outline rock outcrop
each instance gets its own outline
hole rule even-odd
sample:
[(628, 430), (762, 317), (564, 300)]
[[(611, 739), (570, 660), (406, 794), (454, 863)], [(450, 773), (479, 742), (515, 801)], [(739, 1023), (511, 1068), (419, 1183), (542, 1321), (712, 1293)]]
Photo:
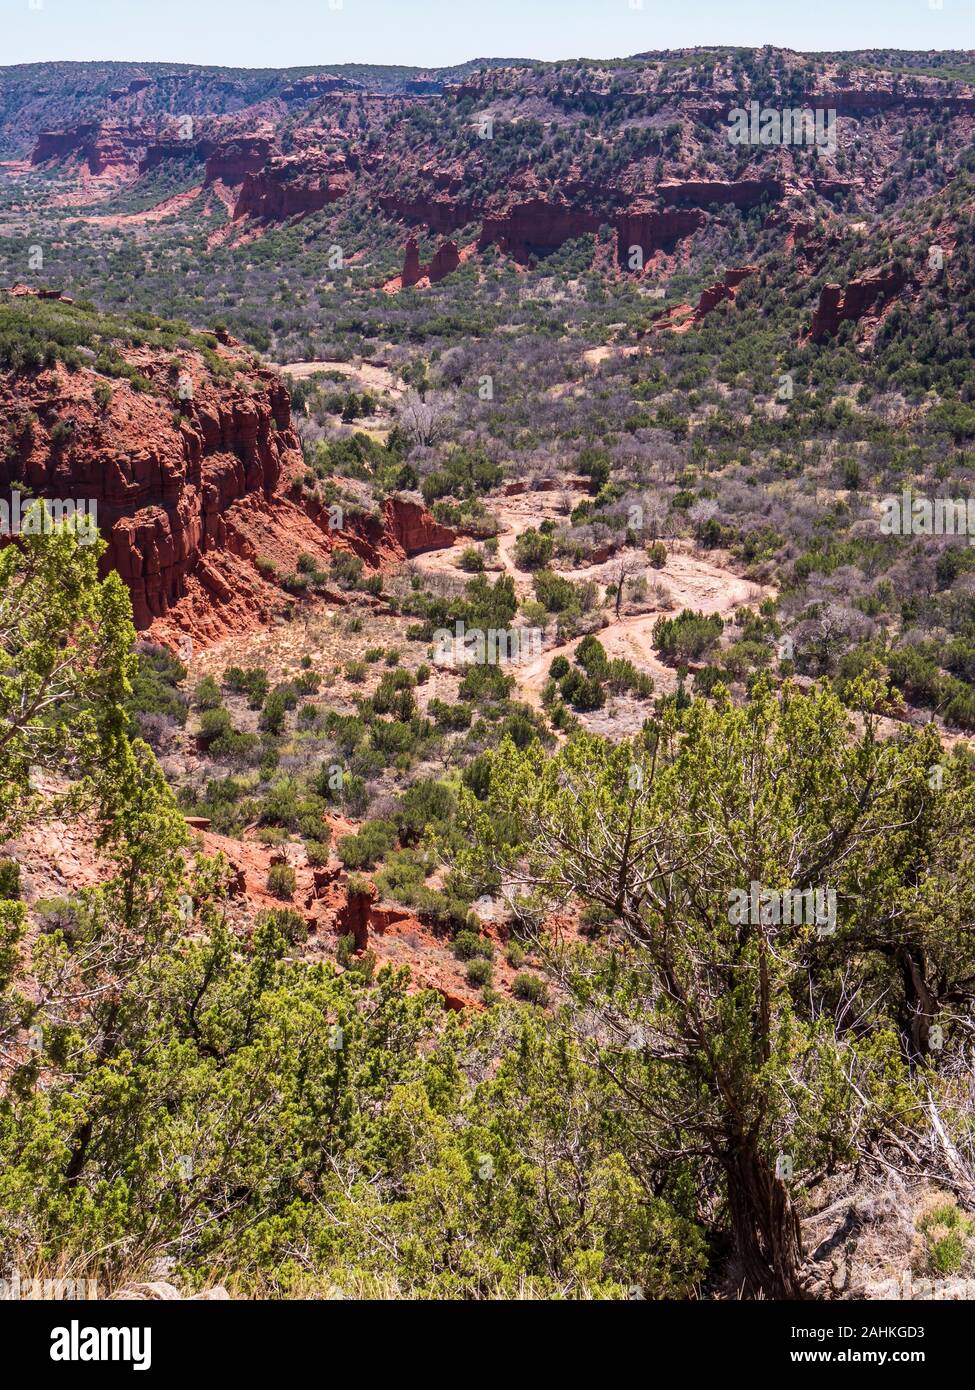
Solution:
[(280, 94), (281, 99), (289, 104), (312, 101), (333, 92), (360, 92), (366, 90), (364, 84), (356, 80), (325, 73), (307, 75), (295, 81), (283, 89)]
[(698, 230), (706, 221), (705, 214), (695, 209), (676, 209), (662, 210), (639, 203), (629, 208), (615, 220), (617, 238), (617, 255), (620, 266), (629, 266), (633, 248), (639, 248), (645, 263), (657, 251), (668, 247)]
[(743, 280), (758, 272), (758, 266), (745, 266), (726, 270), (723, 279), (709, 286), (701, 293), (695, 312), (697, 319), (703, 318), (722, 302), (734, 302), (737, 288)]
[(381, 194), (376, 201), (386, 215), (411, 223), (427, 225), (431, 232), (446, 234), (479, 219), (484, 214), (484, 204), (445, 192), (439, 194), (408, 196), (401, 194)]
[(54, 160), (60, 160), (83, 153), (92, 137), (100, 129), (97, 122), (89, 122), (59, 130), (42, 131), (38, 136), (30, 155), (30, 164), (39, 165)]
[(458, 268), (460, 264), (460, 252), (456, 242), (451, 239), (443, 242), (436, 251), (426, 271), (431, 283), (435, 283), (441, 280)]
[(484, 215), (479, 242), (481, 250), (495, 242), (502, 250), (518, 257), (526, 257), (534, 250), (549, 250), (559, 247), (566, 241), (597, 231), (606, 219), (595, 212), (564, 201), (558, 201), (536, 196), (513, 204), (501, 211)]
[(764, 199), (773, 202), (780, 201), (784, 194), (784, 184), (779, 180), (768, 178), (725, 181), (709, 179), (665, 180), (657, 185), (655, 191), (666, 203), (676, 206), (706, 207), (713, 204), (747, 209), (757, 205)]
[(408, 288), (417, 284), (424, 274), (420, 261), (418, 243), (416, 237), (410, 237), (405, 248), (404, 263), (401, 279), (401, 288)]
[(248, 175), (257, 174), (275, 153), (276, 149), (273, 138), (263, 134), (241, 134), (219, 141), (205, 162), (205, 183), (210, 184), (219, 180), (229, 186), (241, 185)]
[(450, 238), (442, 242), (427, 265), (421, 265), (417, 240), (412, 236), (406, 244), (402, 274), (389, 282), (385, 287), (387, 293), (394, 293), (401, 289), (437, 283), (458, 268), (462, 262), (462, 254), (456, 242)]
[(327, 155), (317, 151), (271, 158), (258, 172), (245, 173), (233, 214), (234, 220), (249, 216), (260, 221), (277, 221), (317, 211), (342, 198), (352, 186), (353, 178), (342, 155)]
[(871, 271), (850, 281), (845, 288), (838, 283), (828, 283), (822, 288), (818, 305), (812, 316), (809, 336), (812, 341), (819, 342), (834, 335), (844, 321), (857, 321), (867, 317), (875, 317), (880, 310), (904, 289), (907, 276), (898, 265)]
[(109, 544), (102, 566), (117, 569), (130, 590), (137, 629), (166, 625), (167, 633), (186, 629), (202, 640), (265, 621), (288, 601), (272, 575), (292, 573), (302, 552), (316, 556), (324, 567), (335, 548), (352, 548), (375, 570), (420, 551), (453, 544), (454, 532), (436, 523), (423, 506), (406, 498), (387, 498), (380, 514), (350, 518), (345, 530), (334, 530), (310, 508), (291, 499), (290, 483), (304, 469), (298, 440), (292, 428), (288, 390), (274, 371), (258, 368), (234, 345), (217, 349), (227, 375), (215, 376), (200, 352), (181, 349), (177, 357), (152, 348), (124, 349), (127, 363), (148, 386), (137, 391), (124, 376), (113, 380), (106, 400), (106, 378), (85, 367), (69, 372), (60, 364), (33, 374), (0, 373), (0, 419), (12, 444), (0, 458), (0, 496), (25, 488), (39, 496), (82, 504)]

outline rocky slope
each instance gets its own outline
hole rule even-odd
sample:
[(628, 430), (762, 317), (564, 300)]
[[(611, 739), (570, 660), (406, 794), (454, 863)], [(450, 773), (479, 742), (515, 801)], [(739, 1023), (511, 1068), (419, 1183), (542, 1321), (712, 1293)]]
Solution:
[[(109, 544), (103, 564), (120, 572), (130, 589), (136, 626), (172, 639), (184, 632), (204, 641), (267, 621), (289, 601), (273, 576), (294, 573), (299, 555), (310, 554), (325, 566), (336, 548), (355, 551), (369, 568), (377, 569), (429, 547), (452, 544), (453, 533), (435, 523), (418, 503), (391, 497), (378, 516), (366, 514), (339, 526), (325, 508), (295, 501), (294, 479), (303, 469), (300, 446), (292, 428), (289, 393), (278, 375), (261, 367), (233, 341), (167, 351), (158, 346), (105, 343), (112, 327), (95, 316), (101, 358), (91, 347), (83, 349), (83, 365), (58, 360), (38, 371), (0, 370), (0, 425), (7, 448), (0, 454), (0, 497), (19, 491), (84, 504)], [(33, 294), (20, 286), (0, 301), (24, 308), (26, 326)], [(35, 301), (61, 310), (70, 324), (82, 324), (86, 316), (67, 301)]]
[[(615, 64), (487, 64), (465, 74), (399, 74), (395, 81), (383, 71), (283, 72), (218, 79), (211, 73), (143, 72), (99, 89), (87, 68), (77, 70), (55, 106), (49, 93), (33, 100), (63, 118), (40, 128), (21, 122), (33, 168), (133, 186), (167, 161), (196, 169), (200, 185), (226, 185), (237, 239), (258, 234), (270, 225), (334, 210), (335, 216), (381, 216), (387, 231), (371, 233), (397, 249), (424, 230), (444, 243), (427, 269), (408, 253), (401, 285), (434, 283), (462, 263), (458, 248), (469, 240), (523, 262), (608, 226), (613, 231), (618, 271), (638, 275), (669, 269), (668, 256), (690, 264), (707, 248), (712, 233), (743, 223), (777, 229), (786, 247), (799, 228), (844, 211), (881, 219), (894, 201), (931, 194), (950, 180), (975, 133), (975, 84), (879, 66), (874, 55), (845, 55), (844, 60), (772, 50), (716, 50), (644, 55)], [(830, 145), (729, 142), (731, 114), (754, 103), (762, 109), (809, 109), (835, 117)], [(0, 72), (0, 112), (33, 110), (21, 79)], [(817, 332), (828, 332), (834, 309), (826, 302)], [(918, 132), (937, 125), (936, 140), (919, 142)]]

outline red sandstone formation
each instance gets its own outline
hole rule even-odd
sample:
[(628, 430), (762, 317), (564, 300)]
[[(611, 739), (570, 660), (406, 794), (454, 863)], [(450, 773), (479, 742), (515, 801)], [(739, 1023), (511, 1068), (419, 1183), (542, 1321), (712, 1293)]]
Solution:
[(690, 205), (704, 208), (712, 204), (735, 206), (741, 210), (755, 206), (765, 198), (776, 203), (784, 196), (784, 186), (780, 180), (767, 178), (732, 181), (695, 179), (689, 180), (665, 180), (657, 185), (655, 191), (665, 202), (677, 206)]
[(431, 232), (447, 233), (479, 219), (483, 213), (483, 205), (453, 196), (448, 192), (435, 195), (407, 197), (401, 194), (380, 195), (377, 200), (379, 206), (389, 216), (413, 223), (422, 223), (429, 227)]
[(810, 339), (815, 342), (820, 342), (836, 333), (841, 323), (846, 320), (857, 321), (868, 316), (875, 316), (879, 301), (888, 302), (900, 293), (907, 281), (904, 272), (898, 265), (883, 269), (874, 270), (854, 279), (844, 288), (838, 284), (828, 282), (821, 290), (819, 303), (813, 315), (810, 327)]
[(748, 276), (758, 273), (758, 266), (746, 266), (726, 270), (722, 280), (706, 288), (701, 294), (695, 312), (696, 319), (701, 319), (713, 310), (719, 303), (727, 301), (734, 302), (737, 286)]
[(384, 502), (382, 534), (383, 541), (391, 544), (405, 556), (416, 554), (453, 545), (456, 538), (453, 530), (436, 522), (423, 505), (401, 498), (389, 498)]
[(98, 122), (89, 122), (61, 130), (53, 131), (42, 131), (38, 136), (30, 156), (30, 163), (35, 166), (55, 159), (61, 160), (70, 156), (82, 153), (91, 137), (99, 130)]
[(411, 236), (405, 248), (403, 271), (399, 277), (395, 277), (384, 287), (387, 293), (395, 293), (400, 289), (437, 283), (458, 268), (463, 258), (455, 240), (446, 240), (440, 245), (427, 266), (420, 265), (417, 239)]
[(435, 283), (444, 278), (458, 268), (460, 264), (460, 253), (456, 241), (448, 240), (442, 243), (435, 253), (426, 272), (431, 282)]
[(479, 243), (481, 250), (493, 243), (517, 257), (525, 257), (534, 249), (551, 249), (559, 246), (567, 240), (596, 232), (606, 219), (597, 213), (566, 203), (537, 196), (514, 204), (500, 212), (484, 215)]
[(405, 251), (403, 271), (401, 277), (401, 287), (406, 288), (414, 286), (421, 279), (423, 272), (420, 262), (418, 244), (416, 237), (411, 237), (408, 241)]
[(245, 174), (233, 215), (235, 220), (248, 216), (261, 221), (274, 221), (317, 211), (344, 196), (352, 186), (352, 178), (342, 155), (325, 155), (317, 150), (300, 154), (272, 158), (258, 172)]
[(645, 262), (656, 251), (692, 234), (705, 223), (705, 215), (699, 211), (683, 209), (663, 211), (637, 203), (629, 208), (616, 219), (618, 262), (623, 266), (628, 266), (632, 248), (640, 247)]
[(219, 180), (229, 186), (241, 185), (248, 175), (259, 173), (275, 152), (275, 145), (272, 136), (261, 134), (242, 134), (220, 141), (206, 160), (205, 171), (205, 181), (208, 185)]
[(703, 289), (695, 308), (688, 304), (678, 305), (655, 320), (651, 325), (653, 331), (670, 331), (682, 334), (700, 322), (722, 302), (734, 302), (738, 285), (748, 276), (758, 273), (759, 266), (746, 266), (726, 270), (723, 279)]
[[(61, 364), (33, 375), (0, 374), (0, 415), (13, 446), (0, 460), (0, 488), (5, 494), (23, 483), (37, 495), (95, 503), (99, 528), (109, 544), (102, 565), (118, 570), (130, 590), (136, 626), (173, 638), (182, 629), (206, 642), (230, 630), (256, 626), (286, 604), (285, 594), (257, 563), (267, 560), (281, 576), (294, 572), (300, 553), (314, 554), (325, 566), (335, 548), (352, 548), (375, 570), (419, 551), (453, 544), (454, 532), (436, 523), (420, 504), (401, 498), (387, 498), (380, 515), (350, 519), (345, 530), (329, 530), (328, 519), (288, 499), (283, 488), (303, 467), (297, 438), (291, 427), (289, 394), (278, 375), (255, 366), (233, 346), (218, 351), (235, 370), (232, 379), (214, 378), (199, 353), (180, 350), (178, 371), (170, 354), (147, 348), (123, 350), (127, 359), (150, 384), (150, 389), (136, 392), (125, 378), (113, 380), (111, 401), (96, 403), (95, 387), (106, 380), (85, 367), (69, 373)], [(58, 423), (70, 425), (67, 439), (53, 436)]]

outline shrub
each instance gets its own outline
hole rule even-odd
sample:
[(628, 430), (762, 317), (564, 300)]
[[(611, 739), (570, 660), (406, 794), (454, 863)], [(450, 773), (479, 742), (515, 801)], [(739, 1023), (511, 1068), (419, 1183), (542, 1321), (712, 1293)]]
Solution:
[(171, 719), (182, 728), (186, 722), (188, 703), (186, 696), (175, 686), (188, 675), (185, 666), (164, 647), (147, 644), (137, 650), (137, 663), (132, 679), (132, 692), (126, 707), (132, 715), (160, 715)]
[(425, 779), (415, 783), (407, 789), (395, 814), (395, 820), (401, 840), (405, 843), (418, 841), (430, 823), (438, 821), (449, 821), (456, 811), (456, 799), (448, 787), (433, 779)]
[(288, 864), (273, 864), (268, 871), (267, 880), (267, 889), (275, 896), (284, 900), (292, 899), (296, 886), (296, 877), (294, 869)]
[(277, 735), (282, 732), (288, 705), (285, 695), (279, 690), (273, 690), (267, 697), (259, 719), (259, 728), (272, 735)]
[(458, 932), (453, 941), (451, 948), (455, 956), (459, 959), (468, 961), (477, 959), (492, 960), (494, 955), (494, 949), (492, 944), (488, 939), (481, 936), (475, 931), (469, 929), (465, 929)]
[(948, 1200), (927, 1211), (916, 1225), (924, 1236), (927, 1247), (927, 1262), (932, 1273), (943, 1276), (956, 1275), (964, 1264), (968, 1250), (968, 1244), (973, 1228), (972, 1223), (960, 1210), (953, 1200)]
[(210, 710), (218, 708), (222, 703), (222, 696), (218, 685), (212, 676), (207, 676), (197, 684), (194, 693), (194, 703), (199, 710)]
[(217, 740), (235, 733), (229, 711), (222, 707), (206, 710), (201, 717), (200, 726), (198, 737), (205, 747), (209, 747)]
[(517, 999), (544, 1007), (548, 1001), (548, 992), (544, 980), (537, 976), (526, 971), (515, 976), (511, 986), (512, 995)]
[(359, 556), (347, 551), (337, 551), (333, 554), (330, 564), (330, 574), (342, 587), (352, 587), (361, 580), (363, 569), (363, 561)]
[(571, 694), (571, 703), (574, 709), (580, 712), (591, 712), (603, 708), (606, 698), (605, 691), (599, 680), (592, 678), (584, 678), (578, 682)]
[(461, 703), (449, 704), (437, 699), (430, 701), (427, 707), (427, 712), (441, 728), (452, 731), (458, 731), (470, 728), (473, 717), (473, 712), (471, 706)]
[(468, 984), (475, 987), (489, 986), (493, 979), (493, 967), (490, 961), (482, 957), (478, 957), (469, 961), (465, 971), (465, 977)]
[(668, 555), (667, 548), (664, 542), (657, 540), (647, 547), (647, 553), (650, 565), (655, 569), (661, 569), (665, 566)]
[(580, 666), (591, 676), (596, 676), (603, 671), (607, 663), (606, 651), (600, 642), (591, 634), (584, 637), (576, 649), (575, 656), (576, 663)]
[(518, 568), (526, 570), (540, 570), (546, 567), (552, 556), (554, 545), (552, 536), (543, 534), (534, 528), (528, 528), (517, 539), (514, 550), (514, 559)]
[(289, 944), (302, 944), (307, 940), (308, 932), (307, 924), (303, 916), (292, 908), (266, 909), (259, 912), (255, 919), (255, 929), (270, 926), (277, 929)]
[(469, 666), (460, 684), (458, 693), (462, 701), (470, 700), (474, 702), (491, 700), (500, 701), (506, 700), (514, 684), (514, 678), (505, 674), (499, 665), (485, 664)]
[(0, 859), (0, 899), (13, 900), (20, 898), (21, 888), (21, 872), (19, 864), (10, 858)]
[(533, 582), (537, 598), (546, 612), (559, 614), (579, 611), (580, 607), (578, 589), (571, 581), (551, 570), (542, 569), (535, 574)]
[(338, 939), (336, 950), (336, 958), (339, 965), (344, 969), (348, 969), (354, 958), (356, 947), (356, 940), (354, 935), (350, 933), (341, 935)]
[(246, 695), (248, 706), (252, 709), (258, 709), (262, 707), (269, 691), (269, 682), (266, 672), (261, 668), (250, 668), (246, 670), (233, 665), (225, 670), (222, 683), (224, 687), (234, 693)]
[(665, 660), (675, 661), (699, 658), (716, 643), (723, 629), (722, 618), (716, 614), (707, 616), (702, 613), (685, 609), (673, 619), (659, 618), (653, 627), (653, 641)]
[(459, 559), (459, 567), (469, 573), (475, 573), (483, 571), (485, 567), (483, 554), (475, 547), (469, 546), (464, 549)]
[(388, 821), (377, 819), (365, 823), (357, 833), (343, 838), (337, 846), (337, 855), (348, 869), (370, 869), (391, 850), (396, 840), (395, 827)]

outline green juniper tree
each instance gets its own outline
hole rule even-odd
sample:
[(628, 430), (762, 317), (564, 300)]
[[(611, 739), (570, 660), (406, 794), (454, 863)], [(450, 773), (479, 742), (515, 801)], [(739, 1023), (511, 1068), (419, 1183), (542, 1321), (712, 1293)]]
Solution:
[[(928, 773), (938, 746), (931, 732), (881, 742), (869, 716), (859, 731), (831, 691), (774, 695), (766, 682), (744, 708), (735, 708), (719, 688), (714, 705), (701, 700), (629, 744), (577, 734), (552, 758), (535, 743), (520, 752), (509, 744), (495, 753), (486, 797), (465, 793), (464, 812), (474, 845), (457, 863), (474, 890), (510, 877), (543, 908), (579, 902), (600, 909), (612, 927), (598, 947), (551, 948), (551, 963), (572, 1005), (573, 1024), (593, 1065), (611, 1077), (643, 1138), (649, 1187), (675, 1165), (690, 1164), (702, 1194), (718, 1189), (742, 1283), (753, 1293), (796, 1298), (805, 1288), (797, 1193), (852, 1158), (869, 1137), (919, 1118), (908, 1082), (911, 1029), (897, 1028), (903, 1010), (855, 1005), (857, 985), (870, 975), (869, 951), (901, 963), (911, 941), (922, 958), (937, 935), (942, 998), (968, 991), (973, 961), (971, 943), (948, 945), (933, 925), (943, 864), (931, 848), (949, 816), (970, 836), (974, 809), (960, 769), (949, 771), (938, 791)], [(788, 890), (836, 895), (837, 927), (770, 908)], [(970, 856), (960, 857), (949, 880), (967, 903), (975, 883)], [(731, 909), (751, 897), (752, 884), (763, 888), (759, 912)], [(909, 985), (902, 998), (907, 1012), (929, 1004)], [(863, 707), (875, 706), (879, 694), (864, 686)]]

